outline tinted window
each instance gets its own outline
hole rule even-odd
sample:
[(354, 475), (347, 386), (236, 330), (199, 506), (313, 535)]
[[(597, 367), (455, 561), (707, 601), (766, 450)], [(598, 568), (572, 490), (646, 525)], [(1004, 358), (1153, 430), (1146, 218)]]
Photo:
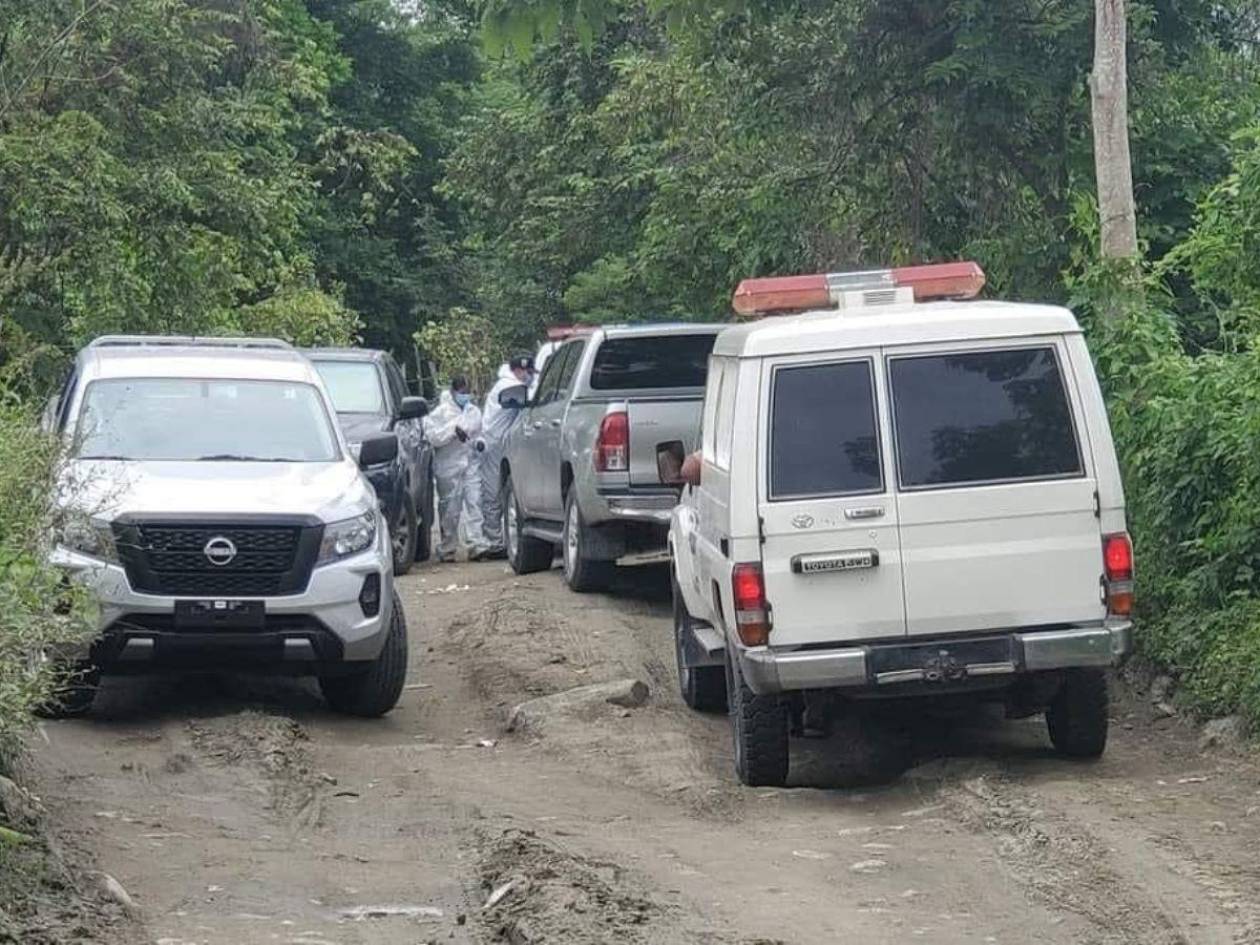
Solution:
[(565, 362), (572, 350), (568, 348), (562, 348), (549, 358), (539, 381), (538, 386), (531, 402), (531, 406), (540, 406), (548, 403), (555, 399), (559, 388), (559, 379), (565, 368)]
[(775, 371), (772, 406), (770, 487), (772, 499), (881, 491), (883, 487), (873, 397), (871, 365), (867, 362), (844, 363), (779, 369)]
[(78, 422), (78, 457), (84, 459), (218, 461), (331, 462), (340, 457), (336, 437), (317, 388), (307, 384), (275, 381), (176, 378), (98, 380), (87, 387)]
[(908, 487), (1059, 477), (1080, 474), (1081, 464), (1072, 418), (1055, 352), (1051, 347), (893, 359), (890, 370), (901, 483)]
[(704, 388), (706, 381), (708, 360), (716, 338), (715, 334), (620, 338), (607, 340), (599, 347), (591, 373), (590, 387), (597, 390), (633, 390), (671, 388)]
[(353, 361), (317, 361), (315, 366), (325, 384), (336, 410), (340, 413), (384, 414), (386, 409), (379, 373), (375, 365), (369, 362)]
[(383, 360), (384, 368), (392, 399), (395, 405), (400, 405), (402, 400), (407, 396), (406, 381), (401, 369), (393, 357), (387, 355)]
[(585, 344), (583, 341), (572, 342), (566, 347), (565, 360), (562, 366), (558, 382), (558, 393), (567, 393), (571, 387), (572, 381), (578, 367)]
[(56, 430), (63, 431), (68, 420), (70, 407), (76, 393), (78, 384), (77, 370), (70, 374), (60, 394), (56, 409)]

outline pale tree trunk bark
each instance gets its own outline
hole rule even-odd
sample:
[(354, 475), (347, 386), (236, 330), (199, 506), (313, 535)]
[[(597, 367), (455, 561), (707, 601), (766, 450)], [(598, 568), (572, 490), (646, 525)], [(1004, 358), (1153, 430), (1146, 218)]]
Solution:
[(1095, 0), (1095, 48), (1093, 68), (1090, 81), (1095, 159), (1101, 229), (1101, 254), (1106, 259), (1136, 259), (1138, 251), (1128, 125), (1126, 43), (1126, 0)]

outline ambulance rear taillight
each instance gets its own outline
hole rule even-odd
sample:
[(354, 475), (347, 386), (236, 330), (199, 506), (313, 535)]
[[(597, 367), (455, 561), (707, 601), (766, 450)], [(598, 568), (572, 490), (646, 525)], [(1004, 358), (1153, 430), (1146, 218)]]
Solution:
[(1108, 615), (1126, 617), (1132, 614), (1134, 599), (1134, 573), (1132, 545), (1129, 536), (1125, 533), (1117, 533), (1104, 536), (1103, 541), (1104, 574), (1103, 583)]
[(745, 646), (762, 646), (767, 644), (770, 630), (769, 606), (766, 599), (764, 574), (760, 563), (737, 563), (732, 570), (732, 588), (735, 608), (736, 628), (738, 635)]
[(858, 272), (819, 274), (749, 279), (740, 283), (733, 297), (733, 309), (741, 316), (756, 316), (841, 307), (847, 304), (875, 305), (906, 301), (961, 300), (974, 298), (985, 285), (985, 274), (978, 264), (967, 261)]

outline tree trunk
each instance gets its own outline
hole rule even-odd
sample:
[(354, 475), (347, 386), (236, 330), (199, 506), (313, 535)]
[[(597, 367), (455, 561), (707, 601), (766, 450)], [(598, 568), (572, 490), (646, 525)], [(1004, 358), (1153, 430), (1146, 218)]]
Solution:
[(1091, 81), (1092, 117), (1101, 235), (1101, 252), (1104, 259), (1137, 259), (1138, 250), (1127, 115), (1126, 12), (1124, 0), (1095, 0), (1095, 51)]

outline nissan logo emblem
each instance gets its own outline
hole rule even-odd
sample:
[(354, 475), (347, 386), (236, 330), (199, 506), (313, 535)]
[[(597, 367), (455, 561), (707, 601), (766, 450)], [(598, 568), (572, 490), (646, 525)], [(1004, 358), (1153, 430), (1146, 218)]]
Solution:
[(236, 558), (238, 550), (234, 543), (225, 536), (217, 536), (210, 539), (203, 548), (203, 553), (211, 564), (222, 567), (228, 565)]

